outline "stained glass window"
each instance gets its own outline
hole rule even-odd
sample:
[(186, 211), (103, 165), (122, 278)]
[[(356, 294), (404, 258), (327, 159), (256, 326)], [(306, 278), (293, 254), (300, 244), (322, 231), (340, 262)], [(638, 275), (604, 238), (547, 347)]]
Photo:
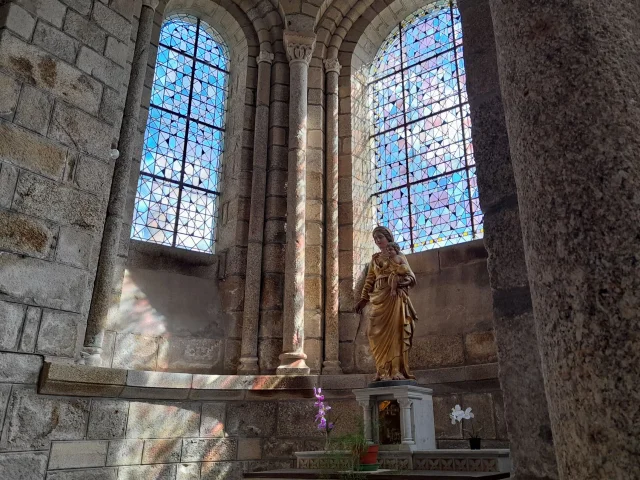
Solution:
[(373, 202), (376, 210), (376, 224), (388, 226), (404, 252), (416, 252), (480, 238), (483, 234), (483, 216), (479, 206), (471, 132), (471, 123), (466, 90), (460, 15), (454, 1), (439, 0), (411, 15), (395, 28), (382, 45), (371, 67), (370, 89), (373, 126), (371, 137), (374, 174)]
[(224, 142), (225, 110), (229, 72), (229, 53), (220, 35), (203, 21), (190, 15), (179, 14), (168, 17), (161, 28), (148, 120), (145, 133), (140, 175), (138, 183), (131, 237), (139, 240), (204, 252), (213, 252), (220, 185), (221, 163)]

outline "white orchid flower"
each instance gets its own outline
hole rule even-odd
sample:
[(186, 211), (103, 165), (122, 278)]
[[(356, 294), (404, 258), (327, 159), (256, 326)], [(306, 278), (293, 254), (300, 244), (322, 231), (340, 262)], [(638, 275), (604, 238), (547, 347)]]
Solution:
[(469, 419), (474, 418), (474, 414), (472, 413), (472, 409), (473, 408), (469, 407), (463, 412), (462, 418), (469, 420)]

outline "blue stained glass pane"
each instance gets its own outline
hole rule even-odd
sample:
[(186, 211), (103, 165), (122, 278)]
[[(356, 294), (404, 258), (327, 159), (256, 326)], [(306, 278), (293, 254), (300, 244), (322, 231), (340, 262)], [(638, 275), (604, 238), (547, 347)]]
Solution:
[(228, 74), (203, 63), (198, 61), (196, 64), (191, 111), (191, 118), (201, 122), (207, 123), (219, 128), (224, 127), (225, 109), (225, 104)]
[(189, 55), (194, 55), (197, 26), (197, 18), (190, 15), (179, 14), (169, 17), (165, 22), (161, 30), (159, 44), (176, 49)]
[(372, 64), (370, 85), (373, 127), (372, 144), (375, 182), (373, 195), (377, 223), (390, 227), (404, 251), (419, 251), (483, 237), (483, 218), (479, 203), (471, 134), (471, 119), (467, 100), (466, 83), (459, 10), (447, 0), (439, 0), (407, 17), (386, 39)]
[(167, 179), (179, 181), (182, 170), (182, 160), (184, 149), (186, 119), (158, 109), (152, 106), (150, 110), (145, 134), (141, 172), (159, 176)]
[(215, 225), (223, 148), (229, 61), (228, 49), (216, 31), (193, 16), (180, 14), (168, 17), (161, 30), (149, 115), (146, 129), (131, 237), (136, 239), (204, 252), (212, 252), (215, 239)]
[(192, 72), (192, 60), (186, 56), (162, 46), (159, 46), (151, 97), (151, 104), (164, 108), (183, 115), (187, 114)]
[(185, 167), (184, 183), (196, 187), (212, 191), (218, 191), (218, 182), (220, 174), (220, 162), (222, 154), (222, 148), (223, 136), (221, 131), (212, 128), (192, 121), (189, 126), (189, 134)]

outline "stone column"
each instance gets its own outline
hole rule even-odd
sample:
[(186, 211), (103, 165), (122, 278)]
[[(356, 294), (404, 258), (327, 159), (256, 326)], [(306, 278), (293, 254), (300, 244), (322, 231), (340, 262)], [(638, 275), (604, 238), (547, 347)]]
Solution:
[(636, 0), (491, 0), (499, 71), (516, 186), (538, 343), (560, 478), (586, 480), (639, 478), (640, 438), (638, 409), (640, 376), (640, 277), (638, 267), (640, 256), (640, 90), (637, 83), (640, 76), (640, 6)]
[(416, 444), (413, 437), (411, 412), (412, 400), (407, 398), (399, 398), (397, 399), (400, 409), (401, 432), (402, 440), (401, 444), (410, 445)]
[(537, 341), (523, 246), (516, 188), (509, 150), (509, 142), (500, 91), (495, 45), (489, 0), (459, 0), (458, 4), (461, 13), (467, 86), (472, 124), (472, 136), (477, 169), (477, 178), (485, 229), (484, 243), (489, 255), (487, 263), (493, 300), (494, 326), (500, 367), (499, 378), (503, 394), (505, 422), (507, 426), (514, 478), (532, 480), (557, 479), (557, 468)]
[(258, 68), (258, 79), (256, 97), (256, 105), (251, 199), (244, 303), (241, 356), (237, 374), (258, 374), (259, 370), (257, 351), (258, 345), (258, 333), (262, 264), (262, 256), (264, 225), (266, 185), (266, 176), (268, 141), (271, 67), (274, 58), (274, 54), (262, 49), (257, 58)]
[(307, 92), (308, 70), (315, 43), (315, 35), (289, 31), (284, 31), (284, 42), (290, 67), (289, 136), (289, 157), (288, 161), (286, 251), (283, 332), (283, 352), (280, 356), (280, 365), (277, 369), (277, 374), (308, 374), (310, 370), (305, 361), (304, 344), (304, 302), (305, 268), (305, 239), (306, 167), (307, 115)]
[(326, 74), (326, 128), (325, 145), (326, 163), (325, 226), (325, 306), (324, 347), (325, 357), (322, 370), (322, 374), (342, 374), (339, 358), (339, 262), (338, 233), (338, 88), (338, 78), (341, 67), (337, 59), (329, 59), (324, 62)]
[(143, 0), (141, 9), (128, 89), (120, 132), (119, 143), (120, 156), (114, 167), (110, 194), (91, 304), (88, 317), (81, 362), (90, 365), (100, 365), (104, 332), (111, 302), (114, 283), (114, 275), (122, 226), (132, 159), (135, 152), (138, 119), (147, 65), (148, 54), (154, 17), (159, 0)]
[(368, 399), (365, 401), (358, 401), (359, 404), (363, 410), (364, 435), (366, 440), (368, 444), (373, 444), (372, 420), (371, 411), (371, 404)]

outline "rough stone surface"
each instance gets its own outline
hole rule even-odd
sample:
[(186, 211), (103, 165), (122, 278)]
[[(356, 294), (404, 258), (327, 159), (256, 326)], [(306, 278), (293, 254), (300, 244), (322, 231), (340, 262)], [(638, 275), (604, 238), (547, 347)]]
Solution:
[(182, 449), (182, 439), (178, 438), (179, 439), (159, 439), (145, 440), (144, 444), (144, 448), (142, 456), (142, 464), (163, 464), (180, 462)]
[(4, 34), (0, 39), (0, 65), (10, 71), (22, 81), (47, 91), (55, 96), (60, 97), (90, 113), (97, 113), (102, 92), (102, 86), (95, 80), (89, 77), (81, 71), (53, 57), (36, 46), (27, 45), (15, 37)]
[[(35, 136), (28, 131), (7, 123), (0, 123), (0, 158), (17, 166), (40, 174), (53, 179), (60, 179), (67, 163), (67, 149), (41, 137)], [(38, 105), (31, 105), (32, 101), (38, 103), (37, 97), (38, 93), (34, 90), (29, 96), (30, 91), (28, 85), (23, 93), (24, 101), (19, 104), (16, 121), (23, 119), (28, 125), (35, 126), (32, 108), (38, 109)]]
[(104, 441), (75, 441), (71, 442), (53, 442), (49, 462), (48, 469), (55, 470), (59, 469), (72, 468), (100, 467), (104, 466), (107, 453), (108, 442)]
[(117, 334), (112, 365), (115, 367), (124, 368), (146, 370), (154, 370), (156, 367), (158, 345), (156, 337), (148, 337), (140, 335), (128, 334)]
[(262, 439), (258, 438), (242, 438), (238, 440), (237, 460), (257, 460), (261, 459), (262, 452), (261, 451), (261, 445)]
[(222, 366), (224, 355), (224, 341), (221, 339), (193, 338), (179, 337), (164, 337), (160, 340), (158, 352), (158, 365), (159, 369), (172, 371), (188, 371), (196, 373), (208, 373), (214, 371)]
[(251, 437), (264, 437), (272, 435), (276, 429), (276, 404), (272, 402), (234, 403), (228, 406), (225, 430), (229, 435)]
[(35, 349), (37, 337), (37, 333), (39, 328), (42, 311), (40, 308), (34, 307), (28, 307), (25, 318), (24, 325), (20, 341), (19, 351), (26, 353), (33, 353)]
[(12, 392), (5, 423), (5, 428), (0, 446), (11, 450), (24, 449), (48, 449), (51, 440), (71, 440), (82, 438), (84, 434), (89, 410), (89, 401), (84, 399), (44, 396), (37, 395), (35, 389), (31, 387), (21, 387), (15, 386)]
[(497, 352), (495, 340), (495, 335), (493, 331), (483, 331), (481, 332), (474, 332), (467, 334), (464, 338), (466, 363), (476, 364), (481, 363), (491, 363), (497, 361)]
[(7, 75), (0, 73), (0, 118), (11, 119), (16, 110), (20, 89), (20, 84)]
[(2, 211), (0, 214), (0, 249), (39, 258), (51, 258), (53, 249), (58, 232), (58, 227), (50, 222), (32, 217), (19, 214), (9, 211)]
[(87, 434), (87, 438), (92, 439), (117, 439), (124, 438), (127, 421), (129, 405), (127, 401), (100, 399), (95, 399), (92, 401)]
[(8, 350), (12, 350), (16, 349), (20, 334), (20, 330), (22, 326), (26, 311), (26, 307), (24, 305), (16, 303), (11, 303), (2, 301), (0, 304), (0, 348)]
[(34, 355), (19, 354), (6, 352), (0, 352), (0, 383), (16, 383), (33, 384), (37, 383), (39, 373), (42, 367), (42, 357)]
[(90, 230), (96, 230), (102, 218), (101, 211), (101, 206), (98, 198), (90, 194), (73, 189), (51, 181), (47, 181), (33, 174), (23, 172), (19, 177), (13, 207), (18, 211), (31, 215), (46, 218), (64, 225), (72, 225)]
[(174, 480), (176, 473), (176, 464), (160, 464), (158, 465), (134, 466), (129, 466), (119, 467), (118, 472), (118, 480)]
[(24, 85), (14, 120), (15, 123), (31, 130), (41, 135), (45, 135), (48, 129), (51, 112), (53, 105), (53, 100), (45, 93), (37, 89)]
[[(100, 29), (96, 29), (93, 24), (82, 16), (70, 10), (66, 17), (64, 25), (64, 32), (67, 33), (97, 51), (103, 51), (106, 43), (106, 32)], [(87, 10), (91, 10), (91, 5), (89, 5)], [(84, 16), (86, 14), (80, 11)]]
[(414, 369), (423, 368), (429, 368), (459, 365), (464, 364), (464, 346), (462, 337), (455, 335), (428, 335), (430, 336), (414, 338), (413, 348), (410, 351), (410, 364)]
[(94, 468), (90, 469), (85, 469), (63, 470), (55, 471), (47, 473), (47, 480), (116, 480), (117, 474), (117, 469), (113, 468)]
[(209, 462), (216, 461), (235, 460), (237, 453), (237, 440), (233, 439), (184, 439), (182, 450), (182, 461), (186, 462), (199, 461), (205, 461)]
[(140, 464), (141, 462), (143, 451), (144, 441), (139, 439), (127, 439), (125, 440), (116, 440), (110, 441), (106, 461), (106, 466), (131, 465)]
[(39, 22), (34, 32), (33, 43), (39, 46), (50, 53), (62, 59), (71, 64), (75, 63), (78, 47), (78, 42), (61, 31), (42, 22)]
[(14, 480), (27, 480), (40, 479), (44, 478), (47, 465), (48, 456), (47, 452), (22, 452), (18, 453), (0, 453), (0, 472), (2, 472), (4, 478)]
[(200, 431), (200, 437), (220, 437), (224, 436), (225, 422), (225, 411), (226, 407), (224, 402), (211, 402), (209, 403), (203, 403), (202, 407)]
[(36, 352), (52, 355), (61, 356), (74, 357), (78, 338), (78, 325), (80, 320), (80, 316), (76, 314), (65, 312), (49, 310), (44, 310), (42, 316), (40, 328), (36, 345)]
[(140, 402), (131, 402), (130, 405), (126, 436), (128, 438), (164, 438), (187, 437), (197, 437), (200, 421), (200, 405), (195, 403), (162, 403)]
[(81, 111), (61, 103), (57, 103), (54, 110), (51, 127), (48, 133), (49, 137), (55, 139), (68, 146), (102, 159), (107, 159), (115, 133), (109, 126), (91, 116), (88, 115)]

